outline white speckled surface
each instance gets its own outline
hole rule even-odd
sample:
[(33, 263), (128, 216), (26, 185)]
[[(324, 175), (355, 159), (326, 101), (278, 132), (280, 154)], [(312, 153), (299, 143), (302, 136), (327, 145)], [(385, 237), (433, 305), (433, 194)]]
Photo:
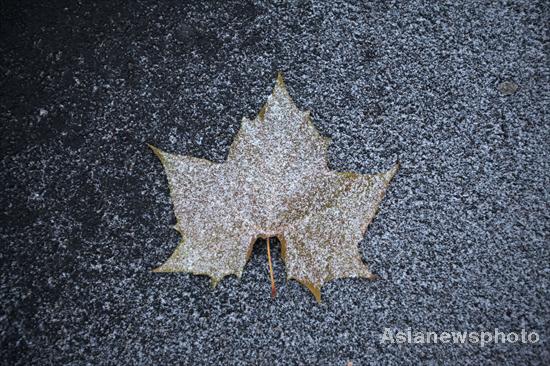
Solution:
[[(88, 364), (287, 365), (313, 365), (460, 364), (548, 364), (549, 294), (549, 157), (547, 1), (506, 1), (314, 2), (302, 0), (282, 3), (231, 1), (224, 4), (139, 1), (123, 6), (92, 1), (28, 2), (2, 1), (0, 5), (0, 183), (0, 361), (12, 365), (45, 364)], [(327, 155), (330, 169), (368, 174), (385, 171), (399, 158), (402, 164), (358, 249), (380, 281), (341, 279), (325, 284), (321, 306), (297, 281), (285, 281), (286, 274), (276, 241), (271, 249), (279, 296), (271, 300), (265, 243), (259, 240), (240, 280), (229, 277), (213, 289), (205, 276), (151, 273), (176, 249), (180, 235), (170, 227), (176, 223), (164, 170), (146, 144), (177, 154), (223, 163), (244, 116), (254, 118), (270, 93), (277, 70), (283, 70), (289, 93), (301, 109), (311, 110), (313, 123), (321, 134), (332, 139)], [(452, 330), (537, 330), (541, 344), (403, 346), (379, 344), (385, 326), (393, 329)], [(515, 88), (498, 89), (504, 81), (519, 86)]]

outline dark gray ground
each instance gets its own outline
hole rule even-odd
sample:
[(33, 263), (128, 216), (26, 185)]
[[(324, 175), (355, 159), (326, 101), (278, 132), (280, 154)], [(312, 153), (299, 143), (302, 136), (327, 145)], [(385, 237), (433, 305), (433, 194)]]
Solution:
[[(548, 364), (550, 251), (549, 244), (549, 93), (547, 7), (540, 1), (475, 2), (433, 5), (433, 1), (363, 3), (298, 1), (278, 4), (236, 2), (224, 5), (135, 4), (120, 6), (69, 1), (50, 5), (2, 1), (0, 11), (1, 223), (0, 240), (0, 354), (3, 364), (214, 364), (309, 365), (420, 364)], [(150, 273), (170, 255), (179, 240), (163, 167), (145, 144), (152, 143), (166, 151), (223, 161), (243, 116), (254, 117), (270, 92), (278, 69), (284, 72), (290, 93), (302, 109), (311, 109), (316, 127), (334, 141), (329, 151), (331, 168), (366, 173), (387, 169), (398, 157), (403, 165), (359, 248), (381, 281), (337, 280), (323, 288), (324, 304), (318, 305), (311, 294), (296, 282), (286, 282), (277, 244), (274, 267), (280, 296), (271, 301), (264, 242), (259, 242), (241, 281), (230, 277), (212, 291), (205, 276)], [(380, 345), (383, 328), (425, 330), (535, 330), (542, 336), (539, 345)]]

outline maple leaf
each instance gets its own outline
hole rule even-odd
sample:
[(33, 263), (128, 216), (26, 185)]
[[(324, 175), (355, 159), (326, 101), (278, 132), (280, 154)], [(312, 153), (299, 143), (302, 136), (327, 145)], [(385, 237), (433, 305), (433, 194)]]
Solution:
[(319, 302), (321, 286), (328, 281), (339, 278), (354, 277), (375, 278), (361, 258), (358, 245), (375, 214), (390, 181), (399, 168), (397, 163), (388, 172), (372, 175), (333, 171), (327, 167), (327, 149), (330, 139), (320, 135), (312, 123), (309, 111), (300, 111), (289, 96), (280, 73), (272, 94), (254, 121), (243, 117), (242, 125), (231, 146), (226, 163), (217, 163), (195, 157), (170, 154), (150, 146), (161, 161), (167, 175), (177, 223), (174, 228), (181, 234), (182, 239), (170, 258), (154, 272), (186, 272), (211, 276), (214, 287), (224, 276), (235, 275), (240, 278), (244, 267), (251, 254), (254, 243), (259, 238), (277, 237), (281, 243), (281, 256), (286, 266), (287, 278), (297, 280), (308, 288)]

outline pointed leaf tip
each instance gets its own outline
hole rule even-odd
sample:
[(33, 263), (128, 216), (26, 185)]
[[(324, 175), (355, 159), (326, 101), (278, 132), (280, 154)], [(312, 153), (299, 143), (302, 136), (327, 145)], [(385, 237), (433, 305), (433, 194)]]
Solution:
[(161, 154), (161, 150), (154, 146), (154, 145), (147, 143), (145, 144), (152, 150), (155, 155), (159, 155)]
[(275, 85), (273, 89), (273, 94), (275, 94), (278, 92), (276, 91), (281, 91), (283, 94), (288, 95), (289, 100), (290, 98), (286, 86), (282, 72), (279, 71), (277, 75), (276, 81)]
[(276, 78), (277, 83), (279, 86), (284, 88), (285, 86), (284, 77), (282, 72), (280, 71), (278, 71), (277, 76), (277, 80)]
[(165, 161), (165, 159), (163, 151), (156, 147), (152, 145), (147, 143), (147, 145), (152, 151), (156, 157), (160, 160), (163, 165)]
[(399, 170), (401, 166), (401, 164), (399, 160), (398, 160), (386, 174), (388, 181), (392, 179)]
[(315, 285), (315, 284), (310, 281), (306, 279), (302, 279), (297, 281), (301, 283), (301, 284), (305, 286), (313, 295), (318, 303), (321, 303), (321, 291), (320, 287)]

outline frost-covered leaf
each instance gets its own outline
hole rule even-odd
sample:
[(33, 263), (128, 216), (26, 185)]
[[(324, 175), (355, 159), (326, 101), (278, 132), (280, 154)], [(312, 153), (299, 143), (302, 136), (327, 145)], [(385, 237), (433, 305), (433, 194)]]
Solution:
[(193, 157), (170, 154), (151, 147), (163, 164), (167, 175), (177, 223), (175, 227), (181, 234), (182, 240), (170, 258), (154, 271), (161, 272), (188, 272), (210, 276), (215, 284), (228, 274), (240, 277), (257, 238), (277, 237), (282, 245), (282, 255), (289, 279), (294, 279), (305, 285), (320, 301), (320, 287), (329, 280), (347, 277), (374, 277), (362, 260), (358, 247), (368, 225), (375, 215), (387, 187), (398, 168), (397, 164), (387, 172), (373, 175), (336, 172), (328, 168), (326, 155), (329, 139), (320, 135), (312, 124), (309, 113), (301, 111), (295, 106), (286, 89), (280, 74), (272, 94), (255, 120), (243, 119), (242, 125), (231, 146), (227, 162), (219, 163)]

